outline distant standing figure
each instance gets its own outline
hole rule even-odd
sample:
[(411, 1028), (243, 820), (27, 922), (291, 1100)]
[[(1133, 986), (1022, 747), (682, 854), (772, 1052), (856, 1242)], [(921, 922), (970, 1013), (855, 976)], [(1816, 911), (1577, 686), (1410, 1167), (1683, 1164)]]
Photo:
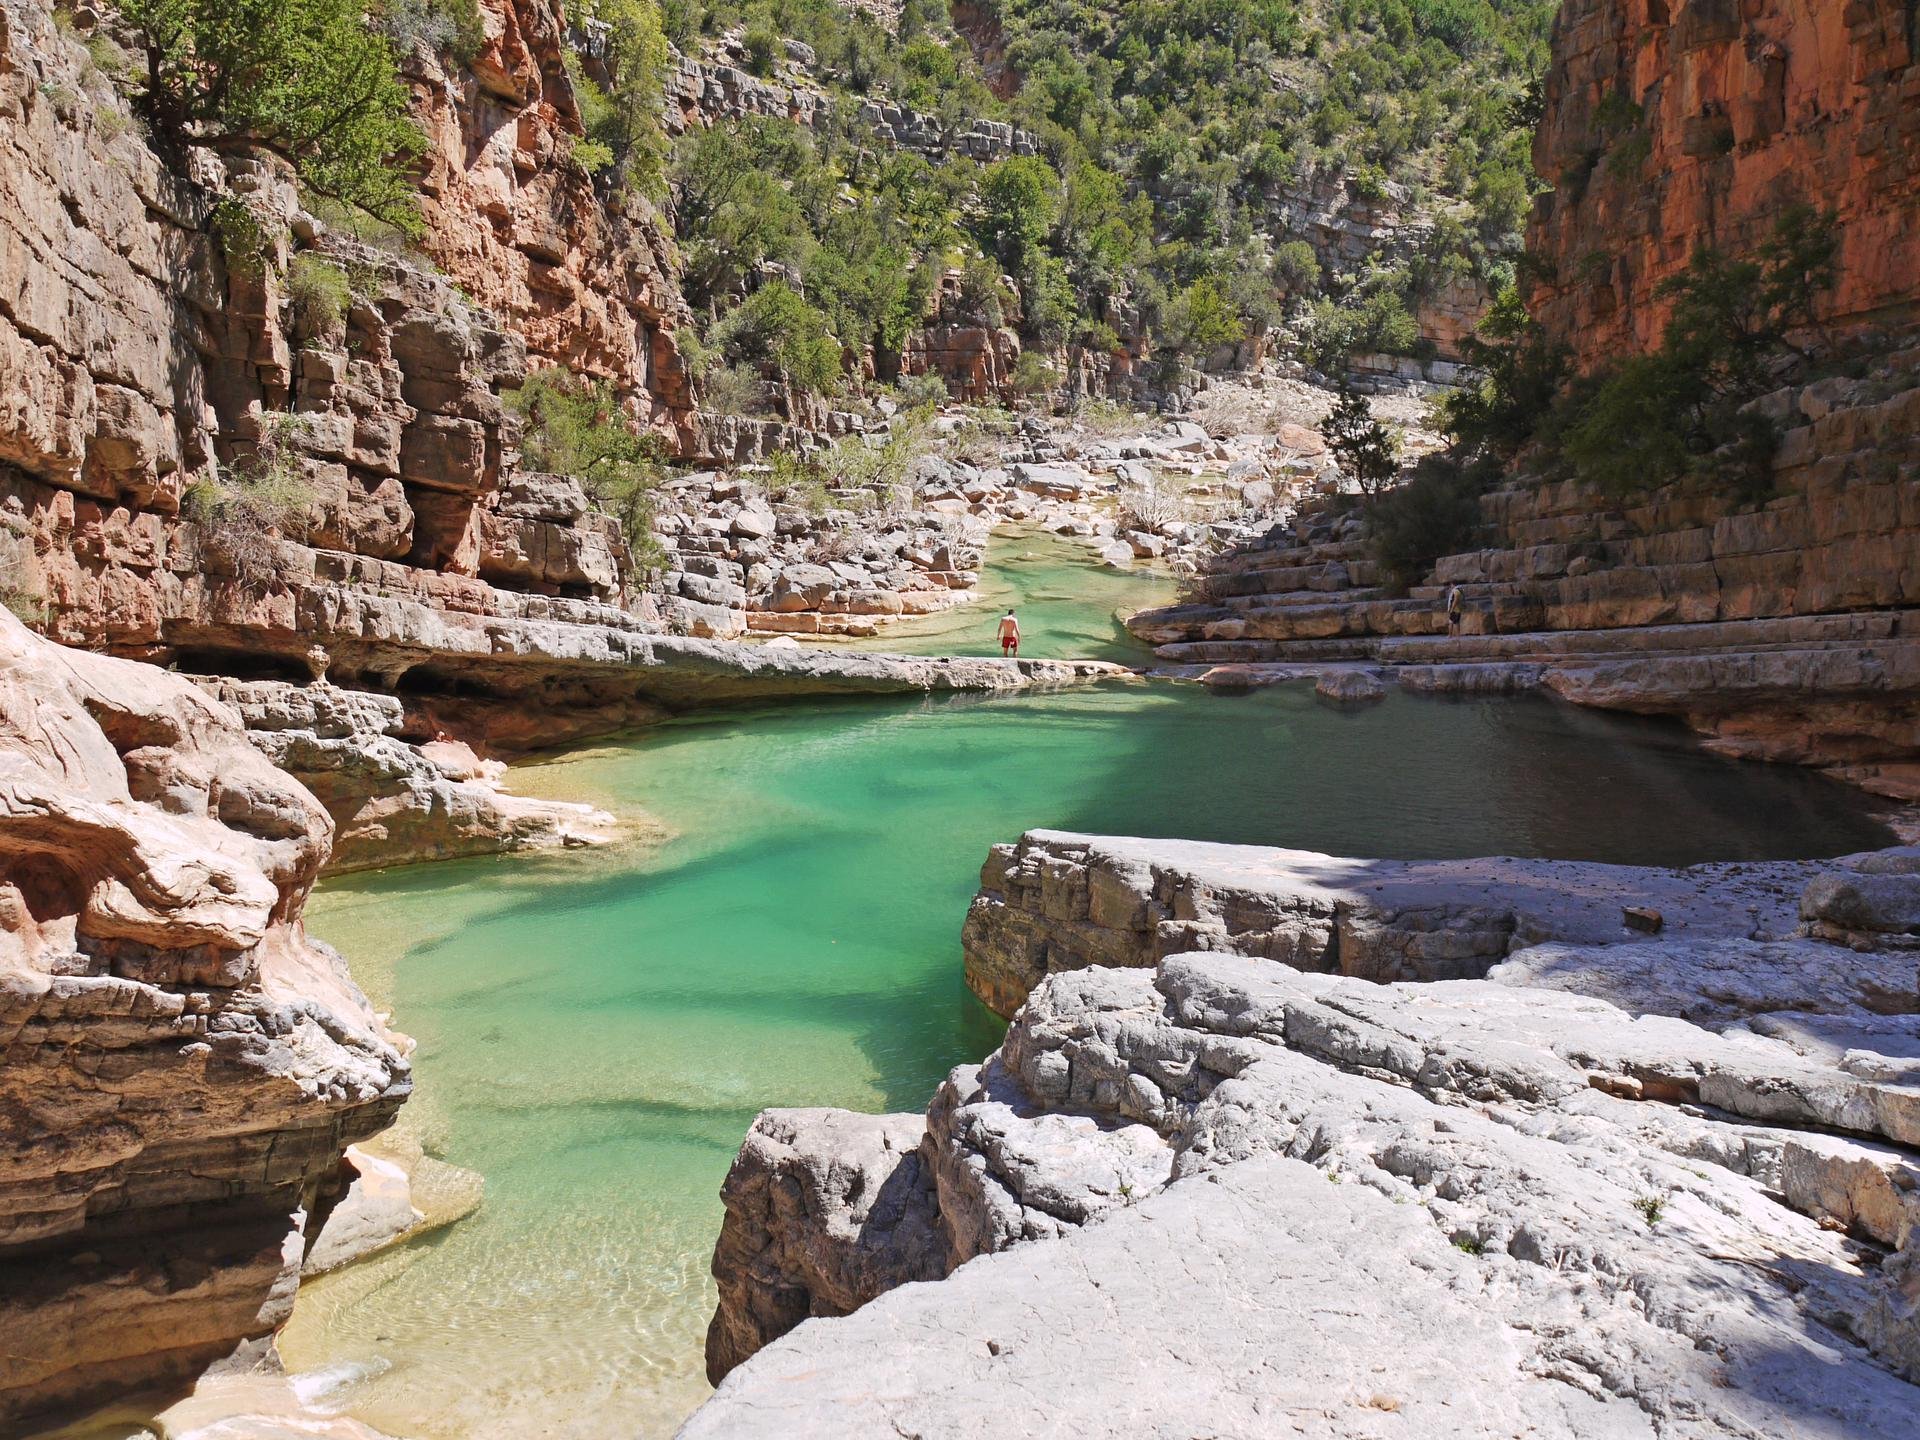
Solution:
[(1454, 586), (1448, 590), (1446, 598), (1446, 610), (1449, 633), (1458, 632), (1462, 609), (1462, 593), (1460, 587)]
[(1014, 611), (1010, 608), (999, 621), (998, 636), (1005, 657), (1017, 657), (1020, 637), (1020, 627)]

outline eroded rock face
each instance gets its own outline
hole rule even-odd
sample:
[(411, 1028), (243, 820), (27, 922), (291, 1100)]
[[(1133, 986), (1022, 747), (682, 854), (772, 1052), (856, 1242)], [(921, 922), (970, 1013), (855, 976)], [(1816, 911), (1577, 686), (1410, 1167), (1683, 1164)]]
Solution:
[(1830, 5), (1787, 0), (1571, 0), (1560, 9), (1534, 164), (1554, 188), (1537, 203), (1528, 248), (1546, 261), (1547, 276), (1531, 300), (1538, 318), (1588, 366), (1657, 344), (1670, 306), (1657, 291), (1703, 245), (1744, 255), (1764, 241), (1787, 206), (1800, 202), (1838, 216), (1839, 285), (1816, 300), (1822, 319), (1840, 329), (1912, 319), (1920, 270), (1920, 236), (1911, 222), (1920, 200), (1920, 37), (1906, 0), (1858, 0)]
[(296, 686), (284, 682), (205, 679), (199, 683), (239, 712), (255, 745), (280, 768), (300, 778), (325, 805), (336, 825), (329, 870), (336, 871), (505, 851), (591, 845), (612, 839), (619, 827), (614, 817), (589, 805), (513, 796), (506, 788), (504, 763), (480, 758), (466, 742), (412, 734), (400, 699), (325, 685)]
[(236, 714), (185, 680), (137, 663), (62, 649), (0, 613), (0, 1223), (1, 1423), (139, 1385), (175, 1381), (270, 1335), (290, 1310), (309, 1217), (337, 1192), (344, 1147), (387, 1126), (410, 1089), (409, 1066), (335, 953), (305, 936), (299, 916), (334, 833), (324, 808), (252, 747)]
[(713, 1267), (725, 1293), (706, 1340), (707, 1373), (715, 1383), (745, 1359), (808, 1317), (845, 1315), (907, 1279), (939, 1279), (949, 1270), (947, 1238), (939, 1231), (932, 1183), (917, 1153), (927, 1126), (919, 1115), (866, 1116), (840, 1110), (768, 1110), (758, 1118), (723, 1186), (726, 1216)]
[[(1003, 1421), (1007, 1393), (1046, 1393), (1046, 1434), (1245, 1433), (1592, 1436), (1596, 1434), (1796, 1437), (1826, 1429), (1889, 1438), (1909, 1430), (1920, 1364), (1914, 1303), (1917, 1126), (1911, 1085), (1920, 1024), (1909, 955), (1729, 936), (1523, 946), (1487, 979), (1383, 984), (1228, 953), (1172, 954), (1144, 967), (1060, 970), (1039, 982), (993, 1058), (958, 1070), (932, 1102), (920, 1148), (887, 1171), (885, 1154), (861, 1150), (862, 1194), (889, 1183), (928, 1197), (955, 1272), (938, 1284), (905, 1285), (925, 1255), (898, 1253), (890, 1289), (846, 1319), (807, 1321), (732, 1372), (683, 1435), (988, 1435)], [(826, 1175), (853, 1120), (808, 1111), (781, 1135), (784, 1170)], [(795, 1208), (764, 1254), (791, 1254), (821, 1222)], [(1574, 912), (1598, 904), (1592, 866), (1562, 876)], [(738, 1279), (723, 1243), (721, 1329)], [(862, 1257), (868, 1280), (886, 1271), (885, 1241)], [(774, 1281), (807, 1291), (814, 1277), (790, 1270)], [(1680, 1002), (1698, 1023), (1661, 1013)]]
[(682, 454), (703, 448), (675, 332), (692, 322), (665, 258), (673, 249), (661, 219), (644, 199), (606, 195), (568, 156), (582, 126), (563, 60), (567, 52), (566, 17), (554, 0), (481, 0), (487, 42), (469, 65), (450, 74), (424, 52), (414, 56), (416, 109), (432, 142), (431, 161), (422, 189), (427, 251), (477, 301), (502, 317), (540, 359), (610, 379), (645, 406), (644, 420), (662, 432)]
[[(1586, 946), (1619, 941), (1626, 906), (1652, 907), (1693, 943), (1793, 936), (1801, 891), (1826, 871), (1815, 862), (1712, 863), (1679, 870), (1501, 858), (1413, 862), (1358, 860), (1276, 848), (1094, 836), (1040, 830), (991, 850), (962, 933), (968, 986), (997, 1013), (1010, 1017), (1047, 974), (1093, 967), (1150, 967), (1171, 954), (1207, 950), (1261, 956), (1296, 968), (1384, 982), (1478, 978), (1518, 950), (1554, 941)], [(1895, 961), (1893, 988), (1910, 989), (1909, 966)]]

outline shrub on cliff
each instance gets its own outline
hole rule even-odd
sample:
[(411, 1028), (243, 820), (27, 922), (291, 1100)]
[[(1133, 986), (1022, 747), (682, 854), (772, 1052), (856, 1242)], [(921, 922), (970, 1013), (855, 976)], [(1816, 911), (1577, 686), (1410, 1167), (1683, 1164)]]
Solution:
[(288, 266), (285, 283), (295, 331), (308, 343), (319, 343), (332, 338), (352, 303), (352, 285), (346, 273), (338, 266), (316, 254), (305, 252), (293, 257)]
[(1440, 557), (1470, 547), (1481, 520), (1479, 502), (1497, 468), (1488, 462), (1462, 462), (1454, 457), (1442, 454), (1423, 457), (1407, 482), (1371, 498), (1364, 517), (1369, 552), (1386, 573), (1393, 587), (1402, 590), (1421, 581)]
[(825, 394), (837, 388), (841, 375), (841, 349), (828, 330), (825, 315), (785, 282), (765, 283), (727, 317), (715, 331), (715, 340), (730, 361), (770, 364), (787, 384), (804, 393)]
[(469, 63), (486, 43), (486, 29), (476, 0), (375, 0), (368, 9), (381, 28), (405, 51), (419, 44), (436, 53), (446, 53), (462, 65)]
[(397, 74), (391, 40), (369, 24), (363, 0), (125, 0), (121, 12), (137, 34), (147, 64), (135, 98), (162, 143), (203, 144), (218, 149), (271, 151), (291, 163), (308, 190), (350, 204), (411, 231), (419, 228), (410, 166), (426, 143), (408, 115), (409, 93)]
[(181, 500), (181, 515), (195, 526), (210, 555), (221, 560), (242, 580), (269, 581), (277, 577), (281, 538), (303, 528), (318, 496), (301, 453), (306, 420), (295, 414), (277, 413), (264, 416), (252, 450), (231, 463), (213, 466), (186, 487)]
[(1817, 337), (1814, 303), (1836, 280), (1835, 218), (1798, 205), (1783, 212), (1770, 238), (1742, 259), (1708, 247), (1695, 252), (1685, 270), (1659, 287), (1673, 308), (1659, 348), (1570, 380), (1566, 353), (1526, 317), (1514, 295), (1503, 295), (1467, 352), (1484, 379), (1446, 402), (1442, 416), (1458, 453), (1508, 455), (1536, 441), (1543, 459), (1612, 494), (1626, 494), (1696, 475), (1751, 501), (1764, 498), (1770, 487), (1776, 428), (1751, 403), (1801, 370), (1814, 357), (1804, 340)]
[(551, 367), (531, 374), (523, 386), (505, 397), (526, 422), (522, 443), (522, 455), (532, 468), (574, 477), (600, 506), (617, 520), (637, 566), (645, 570), (656, 564), (661, 550), (651, 531), (655, 493), (664, 473), (665, 448), (656, 436), (636, 434), (611, 383)]
[(611, 168), (617, 182), (656, 197), (664, 194), (667, 145), (660, 117), (665, 77), (672, 59), (659, 8), (650, 0), (589, 0), (575, 11), (575, 18), (605, 27), (603, 53), (590, 67), (577, 52), (569, 51), (565, 60), (586, 136), (574, 146), (574, 157), (592, 174)]

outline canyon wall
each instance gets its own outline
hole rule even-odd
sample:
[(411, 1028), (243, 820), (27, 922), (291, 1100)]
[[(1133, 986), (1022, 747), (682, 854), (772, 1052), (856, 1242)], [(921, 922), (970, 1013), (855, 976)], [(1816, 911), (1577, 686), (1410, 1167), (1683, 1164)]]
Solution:
[[(1845, 375), (1784, 389), (1762, 402), (1784, 429), (1773, 472), (1773, 498), (1757, 506), (1708, 482), (1688, 481), (1630, 497), (1609, 497), (1579, 484), (1516, 476), (1481, 499), (1479, 535), (1402, 594), (1373, 558), (1358, 513), (1313, 505), (1261, 542), (1220, 556), (1195, 599), (1128, 619), (1172, 673), (1231, 688), (1356, 669), (1420, 690), (1510, 692), (1541, 687), (1576, 703), (1683, 718), (1725, 754), (1814, 765), (1893, 796), (1920, 793), (1920, 644), (1908, 619), (1920, 588), (1920, 349), (1908, 347)], [(1450, 624), (1449, 596), (1461, 612)]]
[(1893, 797), (1920, 795), (1920, 651), (1909, 617), (1920, 592), (1920, 213), (1920, 69), (1914, 6), (1894, 0), (1815, 4), (1746, 0), (1569, 0), (1559, 16), (1535, 157), (1553, 190), (1539, 199), (1529, 240), (1541, 274), (1528, 299), (1537, 320), (1587, 368), (1659, 343), (1669, 302), (1659, 292), (1701, 246), (1752, 256), (1794, 204), (1834, 216), (1838, 283), (1815, 296), (1818, 365), (1751, 404), (1779, 434), (1770, 474), (1747, 495), (1703, 476), (1624, 496), (1519, 470), (1482, 499), (1477, 533), (1404, 590), (1375, 563), (1361, 516), (1337, 503), (1304, 506), (1295, 523), (1221, 557), (1192, 602), (1137, 616), (1129, 623), (1176, 673), (1232, 688), (1318, 673), (1328, 687), (1378, 693), (1377, 678), (1443, 692), (1545, 689), (1582, 704), (1682, 717), (1727, 754), (1818, 765)]
[(450, 66), (420, 46), (409, 64), (417, 114), (431, 143), (419, 193), (426, 255), (544, 362), (613, 381), (641, 421), (686, 456), (706, 449), (675, 332), (692, 323), (672, 269), (672, 233), (653, 205), (635, 194), (613, 194), (569, 160), (581, 121), (566, 70), (566, 20), (557, 0), (481, 0), (486, 41), (467, 64)]
[(180, 1382), (218, 1361), (257, 1359), (290, 1311), (304, 1252), (326, 1207), (344, 1189), (343, 1150), (387, 1126), (411, 1087), (404, 1046), (370, 1009), (338, 955), (305, 936), (300, 913), (332, 842), (332, 824), (315, 797), (257, 753), (236, 714), (181, 678), (132, 662), (61, 649), (0, 612), (0, 1334), (0, 1427), (127, 1389)]
[[(1920, 1010), (1904, 936), (1920, 858), (1901, 850), (1831, 862), (1661, 870), (1488, 860), (1403, 865), (1243, 847), (1037, 832), (990, 858), (969, 930), (970, 976), (986, 930), (1040, 946), (1003, 1046), (982, 1064), (956, 1067), (922, 1116), (769, 1110), (758, 1119), (727, 1180), (708, 1368), (721, 1385), (682, 1436), (976, 1433), (1023, 1390), (1048, 1396), (1047, 1424), (1074, 1434), (1265, 1433), (1310, 1415), (1313, 1435), (1732, 1435), (1785, 1440), (1829, 1427), (1888, 1440), (1909, 1430), (1919, 1368), (1912, 1043)], [(1654, 937), (1622, 930), (1622, 906), (1659, 908), (1669, 923)]]
[(416, 110), (430, 141), (421, 189), (424, 252), (467, 296), (523, 341), (532, 358), (612, 381), (642, 423), (662, 433), (678, 454), (701, 454), (705, 444), (675, 334), (692, 323), (673, 272), (671, 230), (645, 198), (600, 187), (568, 157), (582, 126), (564, 62), (568, 49), (566, 22), (558, 0), (480, 0), (485, 42), (467, 65), (449, 66), (420, 46), (408, 62)]
[[(506, 398), (534, 367), (559, 362), (613, 381), (636, 416), (684, 447), (699, 445), (672, 344), (681, 308), (655, 218), (640, 199), (605, 204), (566, 152), (577, 127), (553, 7), (533, 0), (483, 8), (489, 41), (457, 79), (417, 52), (409, 64), (432, 144), (424, 182), (425, 254), (357, 239), (314, 216), (276, 162), (192, 151), (176, 169), (147, 144), (105, 72), (38, 0), (0, 3), (0, 592), (59, 642), (250, 683), (236, 698), (270, 752), (316, 786), (341, 828), (340, 864), (579, 840), (600, 826), (575, 808), (509, 802), (480, 768), (492, 752), (551, 745), (656, 719), (673, 705), (777, 694), (1009, 687), (1072, 677), (1071, 666), (931, 665), (732, 648), (666, 633), (705, 626), (699, 606), (633, 591), (625, 537), (575, 478), (529, 471), (520, 461), (521, 420)], [(329, 266), (350, 292), (339, 313), (314, 312), (291, 293), (297, 267)], [(260, 475), (283, 497), (269, 510), (239, 502)]]
[(1920, 22), (1908, 0), (1566, 0), (1557, 22), (1534, 163), (1552, 190), (1537, 201), (1528, 244), (1545, 271), (1530, 303), (1547, 330), (1572, 345), (1582, 368), (1658, 343), (1668, 307), (1656, 291), (1703, 245), (1745, 255), (1766, 240), (1782, 211), (1797, 202), (1838, 216), (1839, 284), (1816, 302), (1820, 318), (1838, 330), (1913, 324), (1920, 278), (1920, 64)]

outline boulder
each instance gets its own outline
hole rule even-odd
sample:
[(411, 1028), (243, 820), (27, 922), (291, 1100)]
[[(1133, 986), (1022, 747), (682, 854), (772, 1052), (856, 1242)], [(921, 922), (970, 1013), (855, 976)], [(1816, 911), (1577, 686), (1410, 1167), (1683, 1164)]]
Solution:
[(1386, 683), (1378, 676), (1367, 671), (1354, 669), (1325, 670), (1315, 682), (1315, 694), (1330, 700), (1347, 703), (1362, 703), (1384, 699), (1387, 692)]
[(777, 524), (773, 511), (764, 505), (752, 504), (734, 512), (729, 522), (729, 532), (735, 536), (750, 539), (766, 539), (776, 532)]

